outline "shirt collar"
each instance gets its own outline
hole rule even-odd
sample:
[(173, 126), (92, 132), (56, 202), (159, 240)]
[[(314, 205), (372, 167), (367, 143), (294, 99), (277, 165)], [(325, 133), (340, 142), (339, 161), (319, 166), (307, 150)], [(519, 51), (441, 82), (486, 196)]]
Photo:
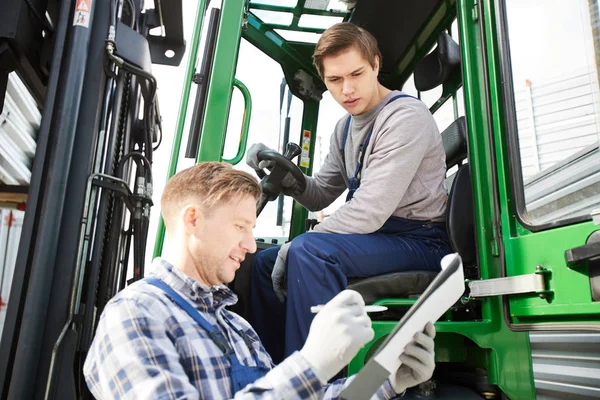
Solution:
[(156, 258), (153, 262), (150, 269), (150, 273), (163, 281), (199, 306), (208, 310), (214, 309), (235, 304), (238, 300), (237, 296), (226, 285), (222, 285), (209, 287), (188, 276), (164, 259)]

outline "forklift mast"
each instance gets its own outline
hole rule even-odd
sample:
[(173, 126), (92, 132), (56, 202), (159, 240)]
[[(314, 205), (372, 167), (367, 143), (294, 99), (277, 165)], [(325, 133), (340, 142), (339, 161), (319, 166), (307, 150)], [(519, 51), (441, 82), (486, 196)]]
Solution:
[[(26, 194), (26, 212), (0, 346), (0, 398), (23, 399), (53, 398), (69, 399), (90, 397), (82, 376), (82, 366), (99, 316), (108, 300), (125, 285), (142, 277), (152, 197), (152, 156), (162, 138), (161, 119), (156, 94), (157, 84), (152, 72), (152, 63), (178, 66), (185, 52), (181, 1), (154, 1), (154, 8), (144, 9), (143, 0), (0, 0), (0, 109), (4, 108), (9, 75), (23, 82), (42, 115), (36, 138), (35, 156), (31, 161), (31, 179), (18, 185), (1, 185), (2, 199), (13, 198), (15, 193)], [(160, 35), (149, 34), (154, 27), (160, 30)], [(130, 257), (135, 267), (128, 271)]]

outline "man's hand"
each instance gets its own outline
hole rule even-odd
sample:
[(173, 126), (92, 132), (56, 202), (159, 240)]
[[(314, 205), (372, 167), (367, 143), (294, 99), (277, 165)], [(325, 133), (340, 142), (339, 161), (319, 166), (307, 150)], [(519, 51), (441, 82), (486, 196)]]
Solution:
[(272, 167), (274, 163), (267, 160), (259, 161), (258, 157), (258, 153), (264, 150), (272, 150), (262, 143), (254, 143), (250, 148), (247, 153), (246, 161), (247, 165), (256, 170), (259, 169), (263, 169)]
[[(254, 143), (250, 148), (247, 153), (246, 160), (246, 164), (255, 170), (264, 169), (270, 169), (274, 166), (274, 162), (267, 160), (259, 161), (258, 157), (258, 153), (264, 150), (272, 150), (265, 145), (261, 143)], [(287, 189), (295, 188), (297, 183), (294, 177), (288, 172), (283, 179), (282, 182), (283, 187)]]
[(286, 262), (288, 250), (292, 242), (288, 242), (281, 246), (271, 275), (273, 286), (275, 293), (280, 302), (284, 302), (287, 295), (286, 284), (285, 286), (286, 270)]
[(324, 385), (342, 369), (346, 366), (364, 345), (373, 339), (374, 335), (370, 319), (366, 313), (364, 300), (358, 292), (351, 290), (344, 290), (326, 304), (323, 308), (315, 317), (311, 325), (305, 345), (300, 352), (312, 367), (315, 374)]
[(392, 386), (396, 393), (400, 394), (408, 388), (418, 385), (429, 380), (432, 376), (435, 368), (434, 347), (434, 338), (436, 333), (434, 325), (431, 322), (426, 325), (424, 332), (420, 332), (415, 335), (414, 341), (410, 343), (400, 357), (402, 364), (396, 373), (390, 375), (389, 379)]

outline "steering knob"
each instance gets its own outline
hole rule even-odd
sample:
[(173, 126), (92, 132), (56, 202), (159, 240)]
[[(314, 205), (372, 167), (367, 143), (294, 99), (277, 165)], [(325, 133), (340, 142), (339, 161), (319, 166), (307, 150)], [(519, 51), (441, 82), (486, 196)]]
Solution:
[(290, 142), (288, 142), (285, 149), (284, 156), (286, 159), (291, 160), (302, 153), (302, 149), (297, 144)]

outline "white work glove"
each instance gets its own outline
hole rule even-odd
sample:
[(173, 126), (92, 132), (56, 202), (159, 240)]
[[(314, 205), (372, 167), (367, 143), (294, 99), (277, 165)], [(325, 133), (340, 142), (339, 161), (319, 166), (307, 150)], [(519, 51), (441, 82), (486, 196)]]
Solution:
[(286, 280), (286, 262), (288, 250), (292, 242), (289, 242), (282, 245), (279, 250), (273, 270), (271, 275), (273, 287), (276, 295), (280, 302), (284, 303), (287, 296), (287, 291), (285, 282)]
[(364, 300), (358, 292), (351, 290), (344, 290), (326, 304), (315, 317), (310, 327), (309, 333), (304, 346), (300, 352), (312, 367), (315, 374), (322, 384), (325, 384), (350, 362), (360, 349), (374, 337), (374, 332), (371, 326), (371, 321), (366, 312)]
[(417, 333), (414, 337), (414, 341), (407, 345), (404, 352), (399, 357), (402, 364), (396, 372), (390, 375), (389, 380), (394, 390), (398, 394), (403, 393), (406, 389), (420, 384), (427, 381), (432, 377), (435, 367), (434, 339), (436, 332), (433, 324), (430, 321), (426, 326), (424, 332)]
[(272, 161), (264, 160), (259, 162), (258, 157), (258, 153), (264, 150), (272, 150), (262, 143), (254, 143), (249, 149), (247, 153), (246, 161), (247, 165), (256, 170), (259, 169), (263, 169), (272, 167), (274, 163)]
[[(262, 169), (270, 169), (274, 166), (274, 162), (268, 160), (258, 161), (258, 153), (264, 150), (272, 150), (262, 143), (254, 143), (250, 148), (247, 153), (246, 160), (246, 164), (255, 170)], [(282, 182), (283, 187), (287, 188), (291, 188), (296, 185), (296, 181), (294, 177), (288, 172), (283, 179)]]

